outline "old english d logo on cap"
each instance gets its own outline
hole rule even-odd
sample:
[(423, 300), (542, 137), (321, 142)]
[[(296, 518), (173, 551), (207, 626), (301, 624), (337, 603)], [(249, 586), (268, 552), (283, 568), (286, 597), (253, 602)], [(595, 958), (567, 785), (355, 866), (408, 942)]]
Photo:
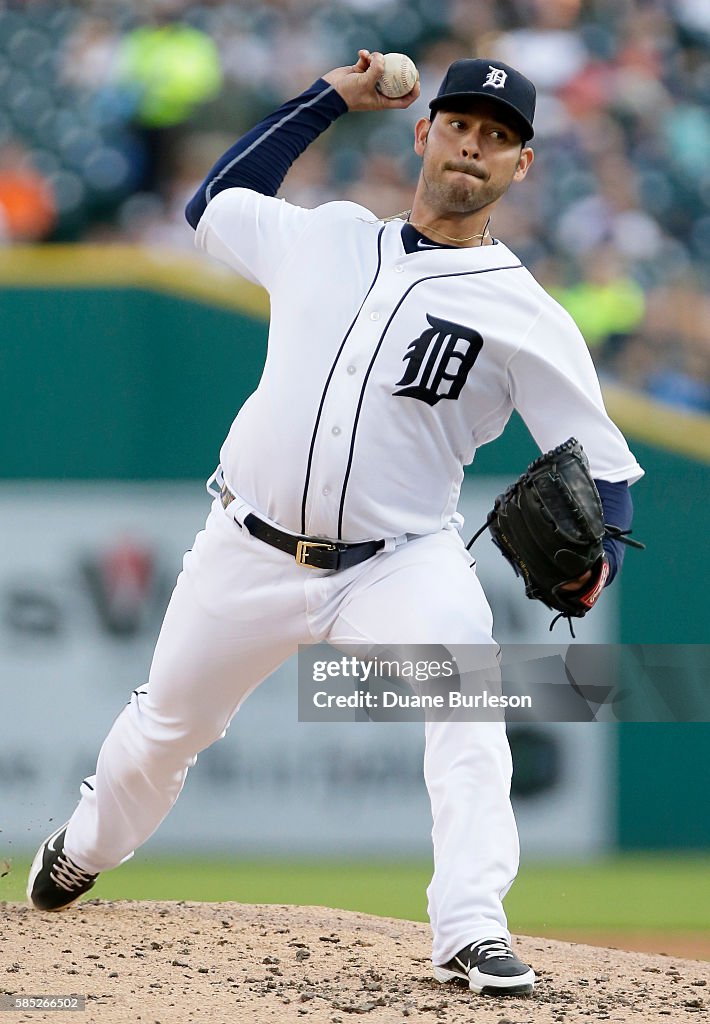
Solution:
[(535, 111), (536, 93), (534, 84), (517, 70), (504, 63), (483, 59), (462, 59), (451, 64), (436, 96), (429, 105), (432, 112), (443, 109), (462, 111), (468, 109), (479, 96), (500, 104), (502, 117), (504, 113), (520, 133), (522, 142), (526, 142), (534, 136), (533, 121)]
[(505, 86), (507, 75), (504, 70), (490, 66), (487, 78), (483, 83), (483, 88), (490, 86), (497, 89)]

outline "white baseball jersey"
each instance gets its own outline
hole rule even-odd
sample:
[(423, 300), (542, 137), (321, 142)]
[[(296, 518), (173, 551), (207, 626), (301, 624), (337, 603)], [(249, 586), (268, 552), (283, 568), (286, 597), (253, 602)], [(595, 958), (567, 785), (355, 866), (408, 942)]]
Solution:
[(409, 255), (402, 245), (400, 221), (384, 223), (359, 205), (336, 201), (310, 211), (239, 187), (219, 193), (209, 204), (197, 230), (196, 245), (270, 292), (271, 312), (267, 359), (259, 386), (237, 415), (220, 454), (228, 487), (261, 513), (291, 532), (355, 541), (435, 532), (453, 520), (465, 465), (471, 462), (479, 446), (499, 436), (515, 407), (543, 452), (574, 435), (583, 444), (595, 479), (633, 482), (643, 474), (616, 425), (607, 417), (592, 360), (577, 326), (503, 244), (458, 249), (426, 248)]

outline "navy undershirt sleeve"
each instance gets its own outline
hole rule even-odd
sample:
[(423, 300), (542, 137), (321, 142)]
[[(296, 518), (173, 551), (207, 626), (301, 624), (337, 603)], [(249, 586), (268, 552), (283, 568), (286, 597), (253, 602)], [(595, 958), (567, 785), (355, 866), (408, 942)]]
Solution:
[[(612, 483), (604, 480), (594, 480), (595, 484), (599, 493), (603, 510), (605, 523), (615, 526), (624, 531), (629, 530), (631, 526), (633, 515), (633, 506), (628, 482), (624, 481)], [(603, 546), (609, 562), (609, 574), (606, 585), (609, 585), (621, 568), (623, 562), (626, 546), (621, 541), (608, 537), (604, 537)]]
[(318, 79), (311, 87), (297, 97), (285, 103), (236, 142), (217, 162), (186, 206), (186, 218), (192, 227), (196, 228), (209, 201), (219, 192), (232, 187), (247, 188), (264, 195), (275, 196), (293, 162), (307, 147), (340, 116), (349, 110), (347, 105), (334, 87), (322, 79)]

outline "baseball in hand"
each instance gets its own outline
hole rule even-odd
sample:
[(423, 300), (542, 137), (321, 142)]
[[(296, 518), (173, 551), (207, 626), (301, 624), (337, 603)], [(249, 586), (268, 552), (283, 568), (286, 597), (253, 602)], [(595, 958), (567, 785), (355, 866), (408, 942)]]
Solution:
[(419, 73), (413, 61), (403, 53), (386, 53), (384, 57), (384, 72), (375, 87), (385, 96), (389, 98), (400, 98), (408, 94), (413, 88), (419, 77)]

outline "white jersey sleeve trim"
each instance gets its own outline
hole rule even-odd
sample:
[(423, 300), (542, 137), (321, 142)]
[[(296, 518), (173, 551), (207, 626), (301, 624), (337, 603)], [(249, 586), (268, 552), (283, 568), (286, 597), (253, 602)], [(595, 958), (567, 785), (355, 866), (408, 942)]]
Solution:
[(631, 486), (644, 476), (645, 472), (641, 466), (634, 460), (621, 469), (614, 471), (605, 471), (603, 476), (599, 474), (594, 474), (596, 479), (602, 479), (610, 483), (614, 483), (626, 481)]

